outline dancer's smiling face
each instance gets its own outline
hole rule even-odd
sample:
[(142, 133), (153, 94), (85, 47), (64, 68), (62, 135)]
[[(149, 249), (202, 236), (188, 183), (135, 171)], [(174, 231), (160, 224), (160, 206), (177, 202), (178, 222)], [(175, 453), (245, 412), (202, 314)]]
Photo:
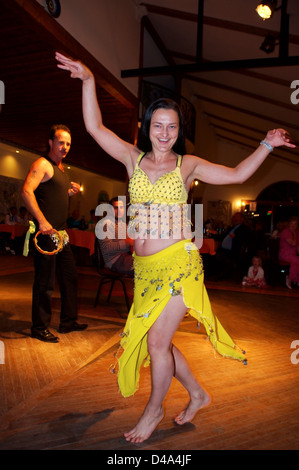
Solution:
[(165, 109), (161, 108), (154, 111), (152, 117), (150, 127), (150, 134), (149, 134), (153, 149), (164, 152), (171, 150), (175, 143), (178, 137), (179, 129), (179, 117), (176, 111), (169, 109)]

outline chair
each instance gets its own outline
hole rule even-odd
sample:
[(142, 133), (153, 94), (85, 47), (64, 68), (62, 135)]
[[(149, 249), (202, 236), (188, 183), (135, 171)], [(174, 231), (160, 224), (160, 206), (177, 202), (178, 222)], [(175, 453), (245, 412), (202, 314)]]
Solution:
[(113, 271), (108, 268), (104, 267), (104, 260), (101, 252), (99, 240), (96, 237), (95, 246), (95, 258), (97, 270), (100, 277), (100, 281), (95, 300), (94, 304), (94, 308), (96, 308), (101, 291), (103, 285), (109, 283), (111, 284), (107, 300), (108, 304), (109, 303), (115, 282), (118, 281), (121, 283), (123, 290), (127, 308), (129, 313), (130, 307), (130, 302), (129, 297), (127, 291), (126, 280), (133, 280), (133, 274), (123, 274)]

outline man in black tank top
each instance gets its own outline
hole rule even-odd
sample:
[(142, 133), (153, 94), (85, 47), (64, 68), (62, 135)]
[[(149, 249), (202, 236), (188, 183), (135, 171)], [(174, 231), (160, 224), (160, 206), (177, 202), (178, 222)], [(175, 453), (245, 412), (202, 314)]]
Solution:
[[(69, 129), (63, 125), (57, 125), (52, 127), (49, 140), (49, 148), (48, 155), (40, 158), (31, 166), (23, 186), (22, 196), (28, 210), (33, 216), (37, 232), (41, 230), (43, 241), (39, 245), (43, 250), (52, 251), (46, 246), (50, 241), (50, 237), (44, 237), (42, 235), (50, 235), (56, 230), (61, 231), (65, 229), (68, 212), (69, 197), (79, 193), (79, 184), (70, 181), (64, 171), (63, 160), (69, 152), (71, 141), (71, 135)], [(42, 254), (34, 246), (34, 259), (35, 275), (33, 287), (32, 306), (32, 323), (31, 332), (33, 337), (46, 342), (58, 342), (58, 338), (51, 333), (48, 329), (51, 319), (51, 300), (55, 284), (55, 274), (59, 283), (61, 298), (61, 307), (59, 333), (66, 333), (87, 328), (86, 324), (77, 324), (77, 274), (73, 255), (70, 247), (67, 243), (62, 250), (53, 256)]]

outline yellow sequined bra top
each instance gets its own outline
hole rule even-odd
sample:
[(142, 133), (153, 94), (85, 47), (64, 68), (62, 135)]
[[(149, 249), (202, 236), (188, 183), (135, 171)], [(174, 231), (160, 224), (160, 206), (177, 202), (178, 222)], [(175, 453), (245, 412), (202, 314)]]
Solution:
[(128, 227), (128, 234), (133, 238), (174, 238), (181, 239), (184, 228), (189, 227), (189, 220), (187, 204), (188, 195), (181, 174), (181, 168), (182, 156), (178, 156), (176, 168), (173, 170), (164, 174), (153, 184), (146, 174), (140, 167), (140, 163), (145, 154), (141, 153), (138, 158), (136, 164), (133, 174), (129, 182), (128, 189), (130, 196), (130, 206), (129, 210), (130, 220)]
[(185, 188), (180, 169), (182, 160), (182, 156), (178, 156), (177, 164), (175, 169), (163, 175), (154, 183), (151, 182), (146, 174), (140, 167), (140, 163), (145, 154), (141, 153), (138, 158), (133, 174), (129, 182), (128, 189), (130, 196), (130, 200), (131, 204), (150, 204), (154, 203), (159, 204), (182, 204), (187, 203), (188, 194)]

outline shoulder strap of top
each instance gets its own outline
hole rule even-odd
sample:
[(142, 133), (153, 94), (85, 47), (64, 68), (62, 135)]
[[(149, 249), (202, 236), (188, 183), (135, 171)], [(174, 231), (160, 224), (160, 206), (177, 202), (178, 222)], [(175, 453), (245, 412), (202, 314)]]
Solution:
[[(146, 154), (145, 152), (141, 152), (137, 159), (136, 164), (137, 165), (139, 165), (142, 159)], [(178, 155), (177, 161), (177, 165), (175, 165), (179, 168), (181, 167), (182, 161), (182, 155)]]
[(177, 163), (177, 167), (180, 168), (182, 163), (182, 155), (178, 155)]
[(139, 156), (138, 157), (136, 164), (137, 165), (139, 165), (142, 159), (145, 155), (145, 152), (141, 152)]

